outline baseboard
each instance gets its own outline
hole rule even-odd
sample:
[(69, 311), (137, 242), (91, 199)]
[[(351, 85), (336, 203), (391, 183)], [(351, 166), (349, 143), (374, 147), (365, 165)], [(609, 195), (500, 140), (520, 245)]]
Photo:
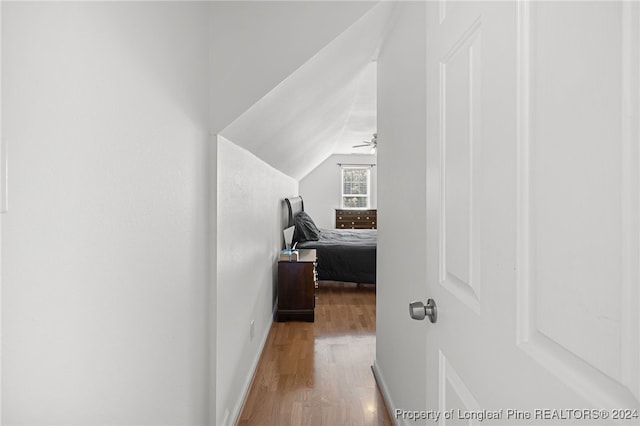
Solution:
[(396, 418), (395, 414), (396, 406), (392, 399), (385, 381), (383, 376), (378, 366), (375, 360), (371, 368), (377, 385), (381, 393), (385, 403), (386, 408), (390, 417), (392, 421), (395, 426), (403, 426), (400, 422), (400, 420)]
[(269, 335), (273, 326), (273, 321), (271, 323), (262, 337), (260, 344), (259, 349), (250, 369), (250, 373), (247, 377), (245, 384), (241, 393), (242, 397), (239, 402), (235, 407), (230, 417), (233, 421), (229, 424), (233, 425), (237, 425), (241, 413), (247, 400), (249, 393), (254, 381), (258, 366), (264, 350)]

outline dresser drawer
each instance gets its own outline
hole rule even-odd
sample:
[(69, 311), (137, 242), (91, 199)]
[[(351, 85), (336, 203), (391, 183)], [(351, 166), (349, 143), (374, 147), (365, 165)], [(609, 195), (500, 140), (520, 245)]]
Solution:
[(336, 228), (339, 229), (377, 229), (377, 225), (375, 223), (357, 222), (346, 222), (344, 223), (340, 223), (336, 224)]

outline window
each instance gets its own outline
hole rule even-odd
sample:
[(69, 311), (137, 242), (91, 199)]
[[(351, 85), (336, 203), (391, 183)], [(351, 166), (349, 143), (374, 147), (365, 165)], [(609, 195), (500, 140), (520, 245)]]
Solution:
[(342, 167), (342, 208), (360, 208), (365, 209), (370, 207), (370, 168), (368, 167)]

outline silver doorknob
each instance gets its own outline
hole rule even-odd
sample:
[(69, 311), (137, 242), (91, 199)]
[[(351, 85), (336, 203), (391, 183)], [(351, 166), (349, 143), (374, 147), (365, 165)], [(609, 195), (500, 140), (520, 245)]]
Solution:
[(432, 324), (437, 322), (437, 307), (435, 301), (432, 299), (428, 299), (426, 307), (423, 302), (417, 301), (411, 302), (409, 306), (409, 310), (411, 318), (417, 320), (422, 320), (427, 316)]

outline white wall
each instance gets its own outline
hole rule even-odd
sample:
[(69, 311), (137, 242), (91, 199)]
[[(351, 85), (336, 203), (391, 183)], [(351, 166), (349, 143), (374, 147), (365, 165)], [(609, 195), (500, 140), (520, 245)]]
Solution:
[[(218, 160), (217, 265), (217, 420), (216, 424), (228, 424), (237, 417), (244, 396), (257, 363), (273, 319), (274, 288), (277, 258), (283, 242), (282, 229), (283, 199), (297, 194), (298, 184), (296, 180), (283, 174), (242, 148), (219, 136), (217, 155)], [(250, 337), (250, 323), (255, 320), (255, 337)]]
[(208, 187), (207, 180), (208, 79), (207, 22), (206, 3), (169, 2), (149, 3), (114, 2), (3, 2), (2, 31), (2, 134), (10, 142), (10, 212), (2, 217), (2, 400), (4, 424), (204, 424), (208, 421), (207, 252)]
[[(1, 298), (2, 288), (2, 254), (1, 243), (0, 245), (0, 343), (2, 340), (2, 326), (1, 328), (2, 320)], [(2, 389), (1, 385), (2, 381), (2, 358), (1, 343), (0, 344), (0, 425), (2, 422)], [(2, 44), (2, 1), (0, 1), (0, 52), (3, 50), (1, 48)], [(1, 76), (2, 72), (2, 55), (0, 54), (0, 100), (3, 99), (2, 94), (2, 80)], [(0, 101), (0, 141), (2, 138), (2, 102)], [(0, 219), (0, 242), (2, 238), (2, 222)], [(2, 155), (0, 152), (0, 162), (3, 161)], [(0, 184), (4, 184), (1, 181)], [(1, 192), (0, 196), (2, 196)]]
[(375, 368), (393, 399), (388, 409), (423, 410), (426, 403), (426, 386), (422, 379), (426, 376), (426, 350), (424, 341), (414, 341), (411, 337), (424, 332), (424, 323), (410, 319), (407, 307), (411, 300), (426, 300), (424, 279), (426, 275), (426, 242), (422, 249), (396, 255), (408, 238), (426, 241), (426, 180), (424, 163), (426, 158), (426, 17), (425, 2), (399, 2), (396, 6), (395, 24), (381, 50), (378, 62), (378, 208), (377, 335)]
[[(335, 208), (341, 208), (341, 170), (337, 163), (352, 164), (376, 164), (376, 155), (352, 154), (354, 155), (337, 154), (331, 156), (300, 181), (300, 194), (303, 198), (305, 203), (305, 209), (313, 219), (317, 226), (321, 228), (335, 228)], [(371, 209), (377, 208), (377, 167), (371, 167)]]

